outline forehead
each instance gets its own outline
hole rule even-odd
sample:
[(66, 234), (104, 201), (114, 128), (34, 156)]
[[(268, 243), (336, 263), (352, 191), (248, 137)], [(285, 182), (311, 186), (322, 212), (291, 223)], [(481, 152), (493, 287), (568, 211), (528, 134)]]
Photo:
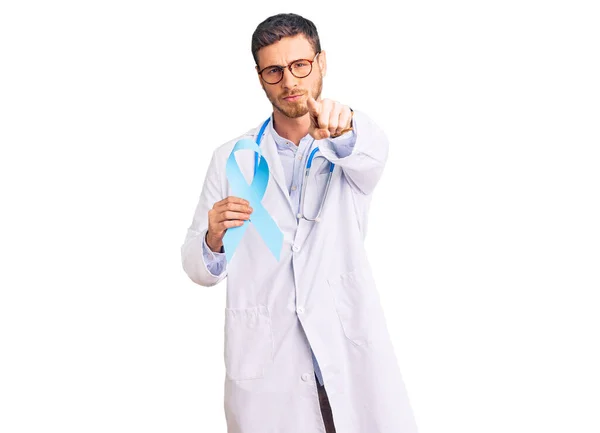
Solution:
[(257, 54), (258, 62), (261, 67), (273, 65), (285, 65), (297, 59), (312, 59), (316, 54), (311, 44), (302, 33), (292, 37), (285, 37), (275, 43), (260, 49)]

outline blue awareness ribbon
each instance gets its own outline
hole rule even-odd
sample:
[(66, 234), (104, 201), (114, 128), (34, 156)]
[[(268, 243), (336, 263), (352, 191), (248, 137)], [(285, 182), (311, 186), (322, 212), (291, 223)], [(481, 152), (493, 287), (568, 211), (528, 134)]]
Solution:
[[(262, 153), (260, 148), (253, 140), (246, 138), (238, 141), (231, 152), (226, 164), (226, 174), (233, 195), (244, 199), (248, 201), (253, 210), (250, 220), (246, 220), (242, 226), (228, 228), (224, 236), (223, 241), (227, 262), (230, 262), (236, 249), (240, 243), (250, 223), (252, 223), (273, 255), (279, 262), (283, 241), (283, 234), (273, 219), (261, 203), (265, 193), (270, 175), (268, 164)], [(255, 172), (250, 186), (246, 181), (235, 158), (235, 152), (241, 150), (253, 150), (259, 161), (255, 166)]]

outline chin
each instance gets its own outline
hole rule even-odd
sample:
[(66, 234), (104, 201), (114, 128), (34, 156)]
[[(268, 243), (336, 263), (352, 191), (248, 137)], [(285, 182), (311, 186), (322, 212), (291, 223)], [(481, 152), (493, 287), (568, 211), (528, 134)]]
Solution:
[(308, 111), (307, 110), (303, 110), (301, 111), (295, 111), (288, 116), (288, 117), (295, 118), (299, 118), (304, 116)]
[(297, 107), (288, 107), (285, 109), (280, 109), (280, 110), (286, 117), (293, 118), (298, 118), (303, 116), (308, 113), (308, 110), (306, 106), (301, 106)]

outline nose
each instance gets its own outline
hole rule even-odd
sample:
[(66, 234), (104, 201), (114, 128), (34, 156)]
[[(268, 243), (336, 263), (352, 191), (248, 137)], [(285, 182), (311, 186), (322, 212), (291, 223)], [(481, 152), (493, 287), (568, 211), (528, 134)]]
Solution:
[(299, 79), (293, 75), (289, 69), (284, 67), (283, 72), (283, 77), (281, 83), (281, 84), (284, 88), (289, 89), (296, 87)]

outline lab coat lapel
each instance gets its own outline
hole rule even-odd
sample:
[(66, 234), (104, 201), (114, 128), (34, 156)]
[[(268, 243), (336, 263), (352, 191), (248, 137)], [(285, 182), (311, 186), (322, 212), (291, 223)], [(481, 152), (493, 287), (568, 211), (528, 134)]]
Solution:
[(284, 197), (291, 216), (296, 220), (296, 216), (294, 213), (291, 201), (285, 180), (285, 177), (279, 154), (278, 153), (276, 144), (271, 133), (269, 133), (270, 128), (267, 128), (260, 146), (264, 156), (268, 162), (270, 174), (270, 178), (269, 181), (274, 180), (278, 190)]

